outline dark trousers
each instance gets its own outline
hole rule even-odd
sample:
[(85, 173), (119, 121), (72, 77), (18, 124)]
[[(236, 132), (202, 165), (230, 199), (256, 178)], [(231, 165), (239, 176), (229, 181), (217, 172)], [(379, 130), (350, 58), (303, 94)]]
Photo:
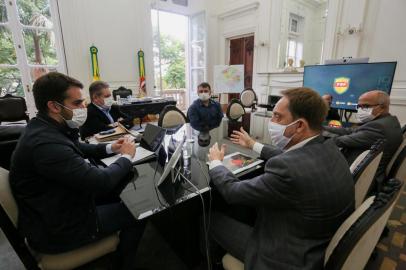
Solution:
[(145, 227), (145, 222), (136, 220), (124, 204), (119, 203), (97, 206), (97, 211), (99, 224), (99, 228), (101, 236), (106, 236), (114, 233), (120, 231), (119, 237), (120, 241), (115, 254), (114, 269), (134, 269), (135, 267), (136, 260), (135, 260), (137, 248)]
[(236, 220), (230, 217), (218, 212), (214, 212), (211, 216), (211, 222), (209, 230), (209, 234), (211, 254), (214, 258), (211, 258), (214, 262), (219, 259), (215, 257), (219, 255), (217, 245), (218, 245), (227, 252), (238, 259), (243, 262), (248, 241), (253, 229), (252, 227), (246, 224)]

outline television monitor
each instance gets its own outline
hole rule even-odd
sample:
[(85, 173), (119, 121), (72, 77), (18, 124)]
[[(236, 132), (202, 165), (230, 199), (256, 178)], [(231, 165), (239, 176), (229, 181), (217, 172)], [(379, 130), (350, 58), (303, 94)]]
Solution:
[(331, 107), (339, 109), (351, 110), (355, 111), (359, 96), (368, 91), (375, 90), (381, 90), (390, 93), (395, 72), (397, 62), (381, 62), (377, 63), (366, 63), (348, 64), (326, 65), (319, 65), (305, 66), (304, 71), (303, 86), (314, 89), (321, 95), (329, 94), (333, 97), (333, 101)]
[(326, 65), (337, 64), (344, 64), (361, 63), (368, 63), (369, 61), (369, 57), (357, 58), (348, 57), (344, 57), (341, 59), (328, 59), (324, 61), (325, 66)]

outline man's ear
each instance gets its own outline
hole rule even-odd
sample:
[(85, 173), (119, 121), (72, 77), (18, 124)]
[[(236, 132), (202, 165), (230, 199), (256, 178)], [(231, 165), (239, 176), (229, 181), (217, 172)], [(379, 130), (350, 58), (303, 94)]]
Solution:
[(54, 101), (48, 101), (47, 103), (48, 111), (55, 114), (59, 114), (61, 111), (61, 106), (59, 105)]

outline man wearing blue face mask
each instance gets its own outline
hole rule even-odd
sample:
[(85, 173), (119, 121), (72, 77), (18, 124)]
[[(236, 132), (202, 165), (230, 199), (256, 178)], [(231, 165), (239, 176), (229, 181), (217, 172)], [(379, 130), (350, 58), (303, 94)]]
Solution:
[(215, 213), (212, 218), (210, 232), (213, 241), (217, 243), (233, 256), (244, 262), (244, 269), (295, 269), (300, 270), (323, 269), (324, 256), (327, 245), (338, 228), (354, 209), (354, 186), (347, 162), (331, 140), (325, 141), (321, 134), (322, 124), (327, 113), (326, 104), (316, 92), (307, 88), (296, 88), (282, 91), (283, 96), (275, 106), (269, 128), (272, 145), (264, 145), (255, 141), (242, 129), (232, 134), (232, 141), (241, 146), (249, 148), (259, 153), (266, 162), (263, 174), (252, 179), (238, 180), (222, 163), (225, 152), (224, 145), (220, 150), (216, 144), (211, 148), (209, 154), (210, 164), (209, 173), (214, 186), (229, 204), (255, 206), (258, 214), (254, 228), (219, 213)]
[(188, 110), (187, 114), (190, 121), (191, 126), (196, 130), (201, 131), (208, 131), (219, 126), (223, 117), (223, 114), (219, 103), (211, 99), (211, 88), (209, 84), (203, 81), (198, 87), (197, 91), (199, 99), (195, 100)]
[(357, 109), (357, 117), (361, 124), (359, 127), (349, 128), (344, 128), (324, 127), (325, 130), (336, 135), (333, 139), (337, 146), (342, 148), (342, 151), (350, 165), (363, 151), (368, 149), (381, 138), (385, 140), (383, 155), (377, 170), (376, 176), (379, 185), (385, 178), (385, 170), (392, 157), (397, 150), (403, 139), (400, 124), (396, 116), (392, 116), (389, 112), (390, 99), (388, 93), (378, 90), (374, 90), (365, 93), (359, 97)]
[[(135, 269), (135, 253), (145, 225), (137, 222), (124, 204), (118, 202), (98, 206), (94, 205), (96, 197), (119, 193), (132, 178), (132, 160), (136, 151), (134, 142), (128, 138), (119, 140), (115, 143), (94, 145), (78, 142), (78, 128), (85, 122), (87, 113), (82, 92), (83, 85), (75, 79), (53, 71), (37, 79), (33, 86), (34, 101), (39, 113), (28, 124), (16, 147), (12, 159), (10, 173), (10, 185), (18, 206), (18, 230), (35, 251), (46, 254), (64, 253), (83, 246), (120, 231), (120, 242), (117, 249), (117, 260), (114, 269)], [(122, 154), (120, 158), (108, 167), (100, 168), (84, 160), (92, 158), (101, 159), (113, 153)]]
[(114, 106), (114, 102), (108, 83), (101, 81), (94, 81), (89, 87), (89, 94), (91, 101), (87, 108), (88, 112), (87, 120), (80, 129), (80, 134), (82, 139), (92, 136), (97, 133), (107, 130), (111, 129), (115, 126), (118, 121), (131, 125), (131, 122), (128, 116), (120, 111), (118, 106)]

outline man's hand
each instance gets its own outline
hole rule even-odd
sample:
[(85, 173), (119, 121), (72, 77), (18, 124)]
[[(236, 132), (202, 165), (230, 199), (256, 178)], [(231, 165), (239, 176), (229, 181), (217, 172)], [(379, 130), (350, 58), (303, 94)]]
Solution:
[(114, 143), (112, 144), (111, 149), (114, 153), (119, 154), (117, 153), (121, 153), (120, 150), (125, 138), (124, 137), (119, 139)]
[(232, 135), (231, 133), (231, 141), (236, 144), (238, 144), (242, 146), (247, 148), (252, 149), (255, 143), (255, 140), (251, 138), (249, 134), (248, 134), (241, 126), (240, 131), (234, 130)]
[[(135, 157), (134, 156), (136, 152), (136, 148), (135, 143), (133, 139), (134, 138), (129, 137), (125, 137), (122, 139), (123, 141), (119, 150), (119, 153), (124, 154), (122, 155), (127, 154), (131, 156), (131, 157)], [(113, 150), (113, 145), (112, 148)]]
[(224, 159), (225, 149), (226, 146), (223, 144), (221, 147), (221, 151), (219, 148), (217, 143), (215, 143), (209, 150), (209, 152), (208, 157), (210, 161), (217, 160), (223, 161), (222, 160)]

